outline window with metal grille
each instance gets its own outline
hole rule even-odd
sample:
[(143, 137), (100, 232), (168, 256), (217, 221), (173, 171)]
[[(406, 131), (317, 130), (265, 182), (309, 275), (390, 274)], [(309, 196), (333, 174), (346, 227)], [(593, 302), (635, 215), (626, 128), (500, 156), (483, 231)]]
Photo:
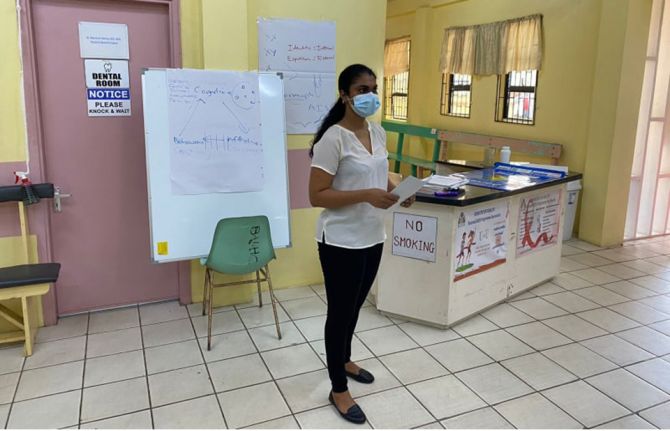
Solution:
[(409, 72), (404, 72), (385, 78), (385, 98), (384, 111), (386, 119), (403, 120), (407, 120), (408, 106), (408, 94)]
[(503, 76), (498, 76), (498, 92), (496, 106), (496, 121), (518, 124), (534, 125), (535, 121), (536, 96), (537, 84), (537, 70), (527, 70), (525, 71), (513, 71)]
[(470, 118), (472, 76), (464, 74), (445, 74), (442, 75), (442, 89), (440, 113), (443, 115), (465, 118)]
[(411, 42), (409, 37), (405, 36), (397, 39), (387, 41), (385, 45), (384, 58), (384, 68), (386, 75), (384, 79), (384, 117), (387, 119), (402, 120), (407, 120), (408, 114), (408, 97), (409, 81), (410, 59), (410, 46)]

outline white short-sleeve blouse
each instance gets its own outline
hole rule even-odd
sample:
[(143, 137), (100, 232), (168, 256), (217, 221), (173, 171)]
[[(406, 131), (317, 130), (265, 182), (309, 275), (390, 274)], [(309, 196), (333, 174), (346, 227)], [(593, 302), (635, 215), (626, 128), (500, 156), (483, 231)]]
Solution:
[[(388, 167), (385, 131), (379, 124), (367, 122), (372, 148), (372, 155), (366, 149), (353, 132), (338, 125), (331, 126), (314, 146), (314, 153), (311, 166), (318, 168), (334, 176), (332, 188), (336, 190), (347, 191), (375, 188), (387, 191), (388, 177)], [(320, 242), (324, 239), (327, 244), (347, 248), (357, 249), (370, 247), (385, 241), (386, 237), (384, 225), (384, 210), (376, 208), (368, 203), (360, 203), (342, 207), (323, 210), (317, 223), (316, 240)]]

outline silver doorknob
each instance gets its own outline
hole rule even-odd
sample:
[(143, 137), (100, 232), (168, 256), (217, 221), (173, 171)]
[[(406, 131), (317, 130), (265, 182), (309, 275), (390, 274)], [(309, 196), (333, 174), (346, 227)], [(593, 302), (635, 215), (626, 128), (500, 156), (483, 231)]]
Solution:
[(60, 187), (55, 186), (53, 201), (54, 207), (54, 211), (57, 212), (62, 212), (62, 205), (61, 200), (64, 198), (68, 198), (72, 196), (73, 195), (69, 194), (62, 193)]

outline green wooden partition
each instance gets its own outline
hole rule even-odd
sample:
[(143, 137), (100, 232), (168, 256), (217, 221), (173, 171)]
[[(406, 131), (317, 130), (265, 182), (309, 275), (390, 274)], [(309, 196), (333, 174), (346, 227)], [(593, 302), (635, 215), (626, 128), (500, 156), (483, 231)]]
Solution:
[[(438, 138), (438, 130), (433, 128), (389, 121), (382, 121), (382, 127), (388, 132), (398, 133), (397, 150), (393, 153), (389, 153), (388, 159), (395, 161), (393, 169), (397, 174), (400, 170), (401, 163), (409, 164), (411, 169), (411, 175), (416, 176), (418, 167), (424, 168), (435, 174), (435, 162), (439, 159), (440, 145), (440, 141)], [(406, 136), (413, 136), (423, 138), (427, 138), (433, 140), (433, 147), (432, 158), (428, 160), (414, 157), (403, 154), (404, 145), (406, 140)]]
[[(436, 169), (436, 162), (439, 158), (441, 145), (447, 146), (450, 142), (483, 148), (491, 148), (498, 150), (504, 146), (508, 146), (515, 155), (521, 154), (550, 159), (552, 164), (557, 165), (562, 154), (562, 144), (550, 143), (514, 138), (485, 135), (468, 132), (450, 131), (409, 124), (390, 121), (382, 121), (382, 127), (388, 132), (398, 133), (397, 150), (393, 153), (389, 153), (388, 159), (395, 161), (392, 171), (399, 173), (401, 163), (410, 164), (412, 176), (417, 176), (417, 168), (420, 167), (435, 173)], [(431, 160), (422, 159), (402, 154), (406, 140), (406, 136), (414, 136), (433, 140), (433, 151)]]

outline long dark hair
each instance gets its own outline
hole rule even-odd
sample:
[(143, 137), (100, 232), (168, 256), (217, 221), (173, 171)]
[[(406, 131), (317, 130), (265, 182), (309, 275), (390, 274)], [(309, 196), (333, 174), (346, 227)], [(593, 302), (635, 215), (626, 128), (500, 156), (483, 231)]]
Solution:
[[(339, 97), (323, 120), (312, 141), (309, 156), (313, 157), (313, 150), (314, 146), (331, 126), (341, 121), (345, 114), (346, 108), (341, 97)], [(375, 73), (367, 66), (360, 64), (352, 64), (344, 69), (340, 74), (338, 80), (338, 90), (348, 93), (350, 87), (355, 79), (364, 74), (372, 75), (376, 79)]]

